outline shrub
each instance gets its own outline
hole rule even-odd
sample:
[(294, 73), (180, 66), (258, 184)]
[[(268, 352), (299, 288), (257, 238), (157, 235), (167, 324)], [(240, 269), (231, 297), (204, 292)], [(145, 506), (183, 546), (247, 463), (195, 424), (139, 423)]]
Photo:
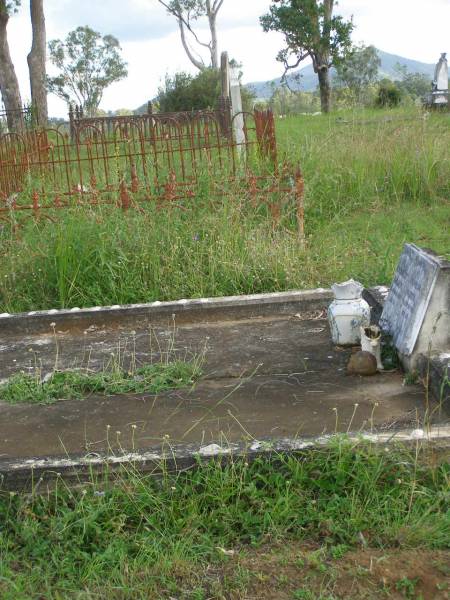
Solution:
[(376, 106), (381, 107), (387, 107), (391, 108), (399, 105), (402, 98), (402, 92), (395, 83), (389, 80), (385, 79), (380, 82), (375, 102)]
[[(156, 100), (159, 105), (160, 112), (172, 112), (209, 109), (216, 109), (221, 93), (221, 76), (219, 71), (211, 68), (202, 71), (195, 76), (185, 72), (177, 72), (173, 77), (166, 75), (164, 87), (160, 87), (158, 93)], [(245, 88), (241, 87), (241, 92), (244, 110), (251, 110), (254, 94)]]
[(206, 69), (195, 76), (193, 76), (185, 72), (177, 72), (173, 77), (166, 75), (164, 88), (159, 88), (157, 99), (161, 112), (174, 112), (181, 111), (198, 110), (216, 107), (220, 94), (220, 84), (219, 73), (212, 69)]

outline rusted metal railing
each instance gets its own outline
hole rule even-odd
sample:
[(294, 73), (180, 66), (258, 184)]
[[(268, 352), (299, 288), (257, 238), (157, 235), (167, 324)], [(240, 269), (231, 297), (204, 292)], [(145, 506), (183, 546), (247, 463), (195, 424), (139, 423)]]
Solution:
[(197, 110), (177, 112), (154, 113), (151, 102), (148, 103), (147, 113), (136, 115), (124, 115), (102, 116), (87, 117), (84, 115), (83, 108), (78, 106), (70, 106), (69, 111), (69, 125), (72, 142), (74, 142), (80, 131), (89, 126), (97, 127), (104, 135), (111, 135), (118, 128), (125, 128), (137, 125), (146, 132), (150, 131), (155, 118), (160, 122), (174, 121), (181, 126), (191, 123), (193, 121), (212, 116), (220, 122), (222, 129), (222, 133), (226, 134), (230, 132), (230, 118), (231, 108), (229, 102), (224, 99), (220, 99), (217, 110)]
[(149, 114), (141, 116), (115, 117), (107, 122), (96, 119), (79, 119), (82, 125), (73, 118), (74, 127), (69, 135), (57, 129), (0, 135), (0, 218), (9, 219), (22, 210), (35, 217), (53, 210), (79, 205), (115, 204), (125, 210), (151, 202), (161, 204), (193, 200), (207, 184), (210, 198), (244, 193), (255, 205), (264, 201), (269, 207), (275, 222), (279, 220), (283, 205), (302, 191), (301, 176), (286, 164), (278, 165), (274, 120), (271, 111), (237, 114), (244, 122), (244, 143), (237, 144), (230, 133), (233, 123), (216, 112), (203, 111), (195, 113), (167, 115)]

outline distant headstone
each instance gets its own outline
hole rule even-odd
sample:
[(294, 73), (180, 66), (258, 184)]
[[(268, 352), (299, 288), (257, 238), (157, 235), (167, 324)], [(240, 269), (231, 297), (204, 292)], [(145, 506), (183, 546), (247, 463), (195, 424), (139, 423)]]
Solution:
[(430, 352), (441, 352), (450, 349), (450, 263), (429, 250), (423, 249), (411, 244), (405, 244), (380, 320), (380, 325), (384, 331), (390, 334), (394, 344), (408, 366), (413, 368), (418, 355)]
[(436, 91), (448, 91), (449, 87), (448, 72), (448, 65), (446, 57), (446, 53), (442, 53), (438, 63), (437, 64), (435, 70), (435, 75), (434, 80), (436, 84)]
[(442, 53), (440, 58), (435, 68), (434, 79), (432, 83), (432, 89), (431, 94), (428, 95), (425, 101), (426, 105), (433, 107), (443, 107), (448, 106), (449, 98), (448, 61), (447, 63), (446, 53)]

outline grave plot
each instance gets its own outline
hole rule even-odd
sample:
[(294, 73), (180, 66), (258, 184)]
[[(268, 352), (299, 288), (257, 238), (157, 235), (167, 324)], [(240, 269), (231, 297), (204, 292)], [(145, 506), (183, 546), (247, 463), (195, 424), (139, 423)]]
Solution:
[(3, 317), (0, 353), (0, 378), (7, 379), (19, 370), (36, 374), (45, 382), (56, 369), (76, 372), (103, 373), (117, 363), (128, 373), (149, 364), (197, 361), (201, 372), (194, 382), (175, 382), (174, 388), (155, 393), (146, 393), (140, 390), (123, 393), (88, 393), (81, 397), (60, 400), (50, 404), (0, 403), (0, 462), (3, 473), (32, 466), (43, 459), (48, 468), (59, 457), (85, 457), (118, 456), (131, 452), (139, 454), (184, 448), (191, 453), (228, 448), (237, 442), (258, 449), (258, 444), (279, 440), (297, 440), (338, 432), (379, 431), (393, 435), (399, 429), (419, 427), (426, 415), (430, 423), (443, 420), (439, 404), (427, 396), (419, 384), (404, 385), (404, 374), (395, 371), (364, 378), (345, 374), (351, 351), (332, 346), (326, 313), (331, 297), (330, 291), (318, 290), (257, 296), (70, 311), (56, 311)]
[[(213, 208), (216, 203), (235, 196), (244, 197), (252, 207), (264, 206), (276, 226), (284, 213), (298, 221), (299, 234), (303, 237), (303, 178), (299, 167), (278, 156), (273, 115), (270, 111), (239, 112), (232, 117), (226, 104), (221, 110), (135, 116), (86, 118), (71, 116), (70, 130), (58, 129), (35, 130), (21, 134), (12, 133), (0, 136), (0, 220), (17, 227), (25, 217), (55, 221), (62, 212), (76, 208), (117, 207), (125, 211), (132, 209), (143, 211), (150, 205), (162, 208), (176, 208), (186, 211), (202, 202)], [(234, 134), (238, 121), (240, 136)]]

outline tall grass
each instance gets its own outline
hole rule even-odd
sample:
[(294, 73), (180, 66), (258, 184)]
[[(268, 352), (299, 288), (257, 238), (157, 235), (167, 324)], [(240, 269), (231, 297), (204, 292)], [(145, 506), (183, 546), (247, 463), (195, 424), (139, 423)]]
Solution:
[(192, 201), (187, 209), (147, 207), (143, 213), (131, 211), (125, 214), (112, 207), (105, 210), (79, 210), (63, 216), (60, 211), (57, 223), (30, 221), (17, 235), (4, 226), (0, 235), (0, 310), (9, 312), (56, 307), (70, 307), (276, 291), (329, 285), (335, 280), (353, 276), (368, 285), (389, 283), (404, 241), (413, 242), (430, 247), (441, 254), (450, 254), (450, 116), (444, 113), (425, 118), (418, 112), (405, 114), (392, 112), (343, 113), (338, 117), (293, 117), (278, 123), (279, 149), (293, 162), (300, 161), (306, 181), (306, 248), (300, 247), (295, 232), (295, 220), (289, 211), (275, 231), (267, 210), (252, 208), (250, 200), (237, 191), (230, 200), (218, 201), (207, 196), (208, 181), (201, 197)]

